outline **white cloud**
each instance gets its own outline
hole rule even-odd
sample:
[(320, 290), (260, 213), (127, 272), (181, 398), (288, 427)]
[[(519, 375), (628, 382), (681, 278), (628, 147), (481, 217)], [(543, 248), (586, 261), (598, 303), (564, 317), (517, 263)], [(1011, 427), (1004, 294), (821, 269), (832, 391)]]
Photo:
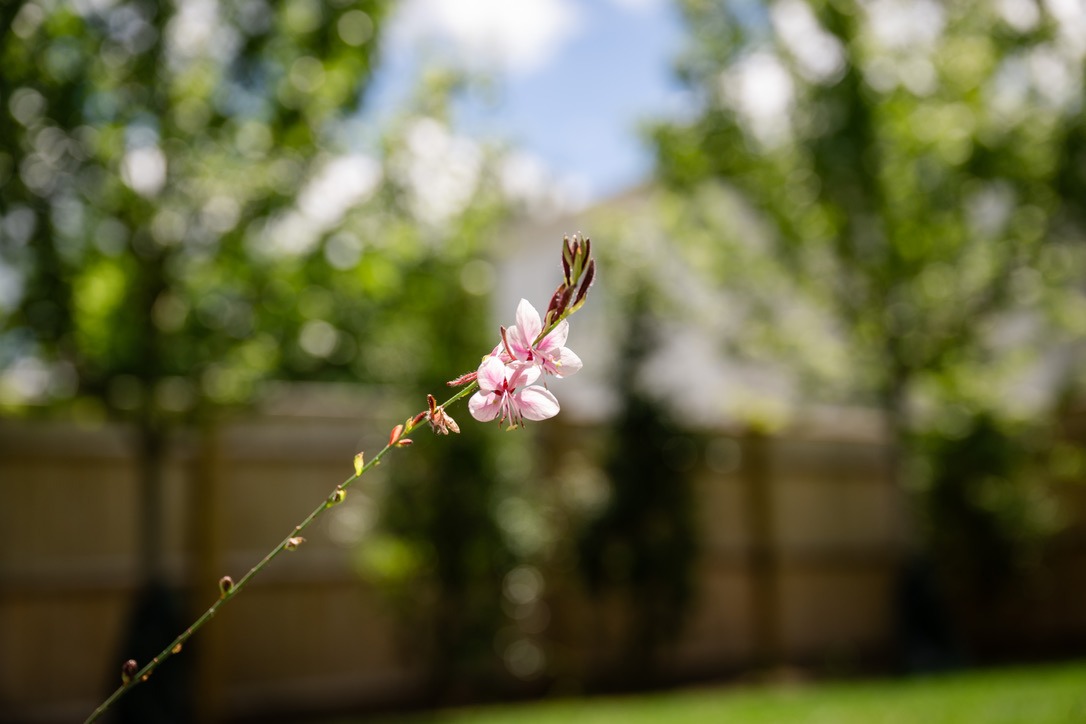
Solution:
[(472, 70), (494, 70), (526, 75), (546, 66), (581, 26), (581, 16), (572, 0), (519, 0), (515, 3), (504, 0), (407, 0), (400, 7), (390, 31), (391, 43), (396, 50), (409, 52), (419, 46), (452, 55), (455, 61)]

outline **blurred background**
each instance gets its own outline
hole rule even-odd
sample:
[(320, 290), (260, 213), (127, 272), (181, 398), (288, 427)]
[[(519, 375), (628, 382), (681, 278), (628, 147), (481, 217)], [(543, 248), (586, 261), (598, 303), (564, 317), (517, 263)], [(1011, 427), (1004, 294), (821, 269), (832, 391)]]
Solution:
[(80, 720), (118, 684), (121, 661), (150, 659), (217, 597), (220, 575), (239, 577), (349, 474), (355, 452), (380, 450), (389, 430), (490, 351), (522, 296), (542, 310), (559, 279), (562, 234), (591, 236), (600, 278), (569, 336), (585, 370), (550, 386), (564, 407), (558, 418), (510, 434), (453, 409), (463, 433), (445, 440), (420, 432), (319, 522), (300, 551), (282, 557), (115, 711), (118, 721), (220, 721), (443, 706), (515, 698), (637, 690), (688, 682), (899, 675), (1086, 655), (1086, 9), (1076, 0), (522, 0), (362, 0), (126, 0), (17, 0), (0, 6), (0, 625), (0, 721)]

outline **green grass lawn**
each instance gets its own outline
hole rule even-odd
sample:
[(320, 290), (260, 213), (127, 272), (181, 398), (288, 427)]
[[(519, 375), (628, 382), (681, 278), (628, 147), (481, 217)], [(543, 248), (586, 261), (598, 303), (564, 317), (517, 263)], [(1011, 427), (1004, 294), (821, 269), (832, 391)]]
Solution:
[(706, 688), (623, 697), (556, 700), (445, 711), (384, 720), (388, 724), (476, 723), (481, 724), (572, 724), (724, 722), (731, 724), (881, 724), (1018, 723), (1033, 724), (1086, 722), (1086, 663), (1079, 664), (984, 671), (892, 681), (775, 686)]

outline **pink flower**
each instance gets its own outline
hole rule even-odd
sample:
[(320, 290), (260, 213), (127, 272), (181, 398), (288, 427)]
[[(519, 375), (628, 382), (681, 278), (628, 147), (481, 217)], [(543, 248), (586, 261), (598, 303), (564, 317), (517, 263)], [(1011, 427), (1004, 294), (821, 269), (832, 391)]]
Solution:
[(561, 378), (572, 374), (582, 368), (582, 362), (578, 356), (564, 345), (569, 334), (569, 323), (565, 319), (561, 322), (539, 342), (534, 342), (543, 329), (541, 317), (535, 308), (526, 300), (522, 298), (516, 310), (516, 325), (502, 331), (503, 342), (496, 347), (492, 354), (500, 357), (506, 362), (520, 361), (532, 366), (538, 366), (546, 373)]
[(469, 411), (475, 419), (485, 422), (497, 419), (501, 421), (509, 420), (512, 427), (520, 427), (525, 419), (536, 421), (547, 419), (556, 415), (560, 409), (557, 399), (546, 389), (531, 384), (539, 377), (541, 371), (536, 367), (516, 362), (507, 365), (499, 357), (489, 356), (480, 364), (477, 380), (480, 388), (468, 402)]

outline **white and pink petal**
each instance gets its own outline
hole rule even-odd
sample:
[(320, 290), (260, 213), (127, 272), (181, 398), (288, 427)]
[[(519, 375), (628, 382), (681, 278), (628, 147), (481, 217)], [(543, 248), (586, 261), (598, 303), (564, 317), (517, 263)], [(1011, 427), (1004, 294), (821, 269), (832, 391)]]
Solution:
[(564, 377), (572, 374), (578, 371), (582, 368), (583, 364), (578, 355), (568, 348), (562, 346), (559, 356), (557, 365), (558, 369), (557, 376)]
[(519, 334), (526, 346), (530, 346), (535, 340), (542, 330), (542, 321), (538, 312), (530, 302), (522, 298), (519, 303), (515, 314), (516, 324), (516, 328)]
[(494, 392), (486, 393), (478, 391), (469, 399), (468, 404), (469, 411), (473, 418), (482, 422), (488, 422), (493, 420), (499, 416), (502, 406), (502, 395)]
[(493, 356), (489, 356), (479, 365), (477, 378), (479, 383), (480, 389), (486, 392), (492, 392), (496, 390), (501, 390), (507, 378), (507, 369), (506, 365), (499, 357)]
[(568, 320), (563, 320), (538, 344), (538, 349), (545, 351), (555, 350), (563, 347), (568, 337), (569, 331), (569, 324)]
[(526, 419), (536, 421), (548, 419), (557, 415), (560, 410), (559, 403), (552, 393), (540, 386), (528, 386), (513, 394), (514, 403), (522, 416)]

